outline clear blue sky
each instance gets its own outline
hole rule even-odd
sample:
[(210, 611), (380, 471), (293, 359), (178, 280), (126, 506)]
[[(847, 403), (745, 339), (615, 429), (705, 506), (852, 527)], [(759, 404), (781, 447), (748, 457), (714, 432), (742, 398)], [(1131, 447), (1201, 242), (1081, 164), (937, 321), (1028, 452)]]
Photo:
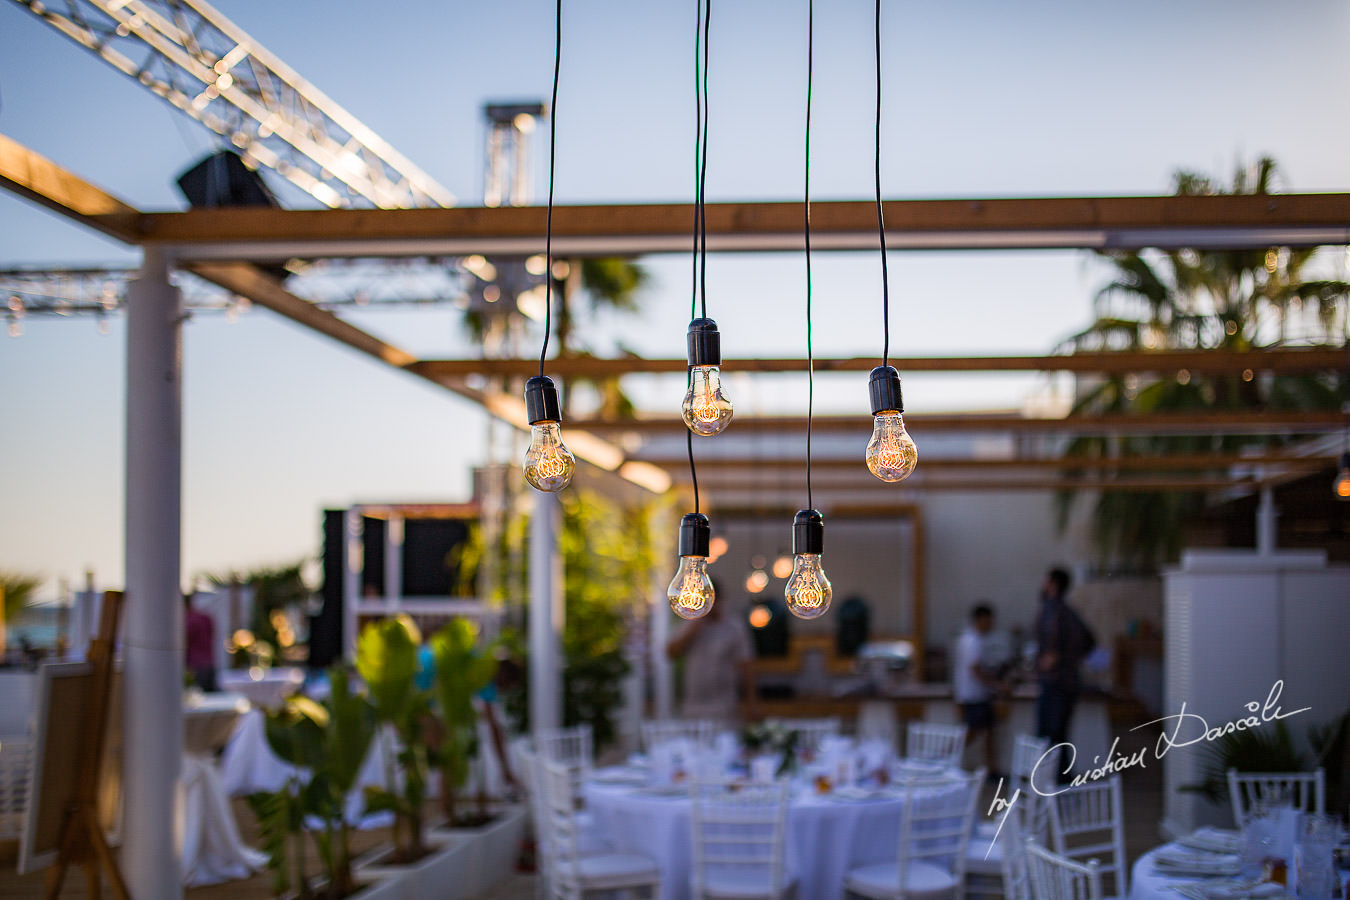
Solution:
[[(1236, 160), (1270, 152), (1283, 166), (1286, 190), (1350, 189), (1345, 96), (1350, 82), (1350, 6), (1336, 0), (1268, 3), (1160, 0), (1111, 5), (1052, 2), (934, 4), (885, 0), (885, 193), (892, 197), (1164, 193), (1178, 166), (1229, 176)], [(199, 317), (185, 327), (184, 574), (294, 559), (318, 549), (320, 508), (363, 500), (466, 498), (471, 465), (483, 459), (483, 415), (463, 402), (256, 309), (231, 326), (221, 317)], [(551, 2), (342, 4), (312, 0), (218, 0), (222, 12), (469, 204), (481, 195), (483, 101), (546, 96), (552, 61)], [(77, 580), (87, 564), (109, 585), (122, 578), (124, 326), (100, 337), (90, 320), (29, 319), (21, 339), (0, 338), (0, 448), (0, 567)], [(568, 0), (559, 116), (557, 197), (562, 202), (689, 200), (691, 194), (693, 0), (671, 3)], [(173, 176), (213, 147), (211, 135), (13, 3), (0, 3), (0, 130), (143, 209), (180, 208)], [(1101, 267), (1084, 253), (893, 254), (894, 353), (1043, 352), (1087, 322)], [(719, 0), (714, 5), (709, 196), (713, 201), (800, 197), (805, 2)], [(871, 9), (867, 0), (818, 1), (812, 192), (817, 199), (870, 197), (872, 154)], [(801, 353), (802, 262), (794, 256), (726, 256), (710, 263), (709, 310), (721, 324), (727, 356)], [(817, 265), (816, 351), (829, 356), (878, 353), (879, 273), (875, 254), (820, 255)], [(0, 265), (135, 263), (136, 253), (7, 195), (0, 195)], [(649, 260), (656, 282), (642, 315), (597, 324), (599, 346), (618, 340), (649, 355), (680, 356), (688, 313), (688, 267), (681, 257)], [(923, 379), (906, 379), (906, 404), (914, 410), (1015, 407), (1035, 379)], [(465, 353), (452, 310), (385, 314), (360, 323), (424, 356)], [(865, 408), (865, 387), (850, 380), (822, 379), (823, 407), (835, 411)], [(800, 408), (795, 381), (779, 379), (754, 390), (766, 408)], [(652, 405), (678, 405), (680, 385), (659, 381), (636, 389)]]

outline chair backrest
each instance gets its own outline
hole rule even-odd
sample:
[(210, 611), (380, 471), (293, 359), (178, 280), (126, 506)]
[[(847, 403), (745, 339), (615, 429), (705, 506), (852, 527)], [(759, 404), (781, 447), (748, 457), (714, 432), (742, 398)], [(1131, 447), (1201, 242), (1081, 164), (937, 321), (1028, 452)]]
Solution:
[(1014, 737), (1009, 773), (1012, 791), (1020, 791), (1021, 795), (1015, 807), (1020, 812), (1023, 828), (1023, 836), (1030, 836), (1043, 845), (1049, 840), (1049, 806), (1032, 785), (1032, 776), (1037, 764), (1049, 750), (1049, 740), (1020, 733)]
[(813, 753), (818, 750), (824, 738), (840, 735), (842, 721), (837, 717), (827, 717), (825, 718), (770, 718), (766, 720), (766, 725), (798, 733), (798, 746), (802, 751)]
[(1099, 876), (1111, 875), (1114, 880), (1114, 897), (1126, 897), (1126, 864), (1121, 783), (1119, 775), (1067, 789), (1048, 799), (1053, 847), (1055, 852), (1071, 860), (1098, 860)]
[(542, 729), (534, 735), (535, 752), (546, 760), (563, 763), (575, 767), (590, 768), (593, 764), (593, 735), (591, 725), (583, 724), (571, 727), (552, 729)]
[(912, 781), (905, 784), (900, 826), (899, 859), (900, 871), (906, 871), (908, 864), (915, 861), (927, 861), (951, 870), (958, 885), (964, 881), (966, 858), (979, 792), (987, 773), (982, 769), (974, 774), (962, 774), (954, 778), (935, 783), (931, 781)]
[(547, 846), (544, 861), (544, 871), (553, 890), (565, 894), (577, 894), (580, 890), (578, 829), (572, 790), (572, 769), (564, 763), (546, 759), (541, 756), (536, 758), (535, 764), (541, 789), (541, 805), (543, 809), (543, 828), (539, 843)]
[(1034, 900), (1101, 900), (1103, 895), (1099, 867), (1096, 860), (1080, 863), (1050, 851), (1028, 838), (1025, 844), (1025, 858), (1030, 877)]
[(648, 720), (641, 723), (642, 751), (649, 753), (654, 746), (673, 740), (681, 739), (690, 741), (700, 748), (712, 747), (716, 733), (716, 723), (709, 719), (671, 719), (667, 720)]
[(1322, 768), (1309, 772), (1265, 773), (1243, 772), (1230, 768), (1227, 774), (1234, 819), (1239, 830), (1245, 826), (1251, 807), (1258, 802), (1292, 807), (1306, 811), (1320, 814), (1325, 812), (1325, 774)]
[(1001, 826), (996, 839), (1002, 850), (1000, 857), (1003, 882), (1003, 895), (1006, 900), (1033, 900), (1033, 892), (1027, 860), (1025, 834), (1022, 816), (1017, 815), (1015, 807), (1006, 814), (1000, 814), (995, 821), (1000, 822)]
[(924, 722), (910, 722), (907, 727), (906, 746), (906, 757), (912, 759), (945, 762), (960, 768), (967, 730), (965, 726), (947, 725)]
[(693, 860), (694, 897), (703, 897), (711, 873), (718, 869), (735, 871), (741, 877), (751, 873), (762, 880), (766, 890), (764, 896), (777, 900), (785, 895), (787, 886), (785, 861), (786, 821), (789, 785), (785, 782), (766, 784), (747, 784), (727, 782), (699, 782), (692, 787)]

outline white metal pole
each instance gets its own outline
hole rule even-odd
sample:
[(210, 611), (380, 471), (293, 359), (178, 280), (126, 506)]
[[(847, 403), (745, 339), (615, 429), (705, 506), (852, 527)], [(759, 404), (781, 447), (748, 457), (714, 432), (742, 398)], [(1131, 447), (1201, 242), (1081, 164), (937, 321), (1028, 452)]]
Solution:
[(1273, 489), (1267, 485), (1261, 489), (1256, 522), (1256, 539), (1258, 555), (1263, 556), (1273, 554), (1277, 547), (1277, 527), (1278, 511), (1273, 499)]
[(401, 514), (391, 513), (386, 521), (385, 536), (385, 567), (384, 578), (386, 603), (396, 607), (401, 607), (404, 593), (403, 577), (404, 518)]
[(182, 694), (184, 671), (183, 605), (180, 585), (181, 515), (181, 329), (183, 310), (181, 294), (169, 281), (169, 262), (161, 248), (146, 246), (140, 274), (128, 289), (126, 413), (126, 595), (124, 635), (124, 788), (123, 869), (130, 894), (138, 900), (179, 900), (183, 895), (181, 880), (182, 820), (178, 794), (183, 742)]
[(348, 659), (354, 656), (358, 615), (358, 606), (362, 601), (363, 594), (362, 585), (364, 566), (363, 519), (360, 507), (350, 507), (344, 514), (343, 634), (342, 639), (343, 657)]
[(562, 564), (558, 540), (560, 528), (560, 503), (555, 494), (536, 491), (532, 518), (529, 561), (530, 601), (529, 637), (530, 653), (530, 720), (532, 732), (559, 727), (562, 721), (561, 690), (562, 663), (560, 649), (564, 618), (562, 583)]

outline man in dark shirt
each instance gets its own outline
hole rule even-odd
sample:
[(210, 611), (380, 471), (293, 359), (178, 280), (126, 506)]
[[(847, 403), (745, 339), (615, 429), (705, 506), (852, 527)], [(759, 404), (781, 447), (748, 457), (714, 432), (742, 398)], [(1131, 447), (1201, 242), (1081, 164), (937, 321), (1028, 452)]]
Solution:
[[(1070, 723), (1081, 685), (1080, 668), (1082, 661), (1095, 647), (1095, 639), (1090, 630), (1065, 599), (1071, 581), (1068, 572), (1061, 568), (1049, 570), (1041, 591), (1041, 606), (1036, 625), (1037, 647), (1037, 672), (1040, 688), (1036, 711), (1038, 736), (1048, 738), (1052, 747), (1068, 741)], [(1067, 781), (1069, 777), (1062, 764), (1065, 757), (1062, 747), (1055, 768), (1060, 781)]]

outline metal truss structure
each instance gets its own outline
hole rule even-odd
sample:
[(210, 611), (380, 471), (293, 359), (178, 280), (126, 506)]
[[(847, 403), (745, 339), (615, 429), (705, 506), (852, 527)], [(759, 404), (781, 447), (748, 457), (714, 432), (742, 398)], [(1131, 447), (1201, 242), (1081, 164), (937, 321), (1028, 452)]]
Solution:
[(381, 208), (445, 207), (455, 204), (453, 195), (203, 0), (65, 0), (60, 11), (44, 0), (14, 0), (36, 16), (231, 143), (250, 164), (270, 168), (328, 207), (374, 206)]

